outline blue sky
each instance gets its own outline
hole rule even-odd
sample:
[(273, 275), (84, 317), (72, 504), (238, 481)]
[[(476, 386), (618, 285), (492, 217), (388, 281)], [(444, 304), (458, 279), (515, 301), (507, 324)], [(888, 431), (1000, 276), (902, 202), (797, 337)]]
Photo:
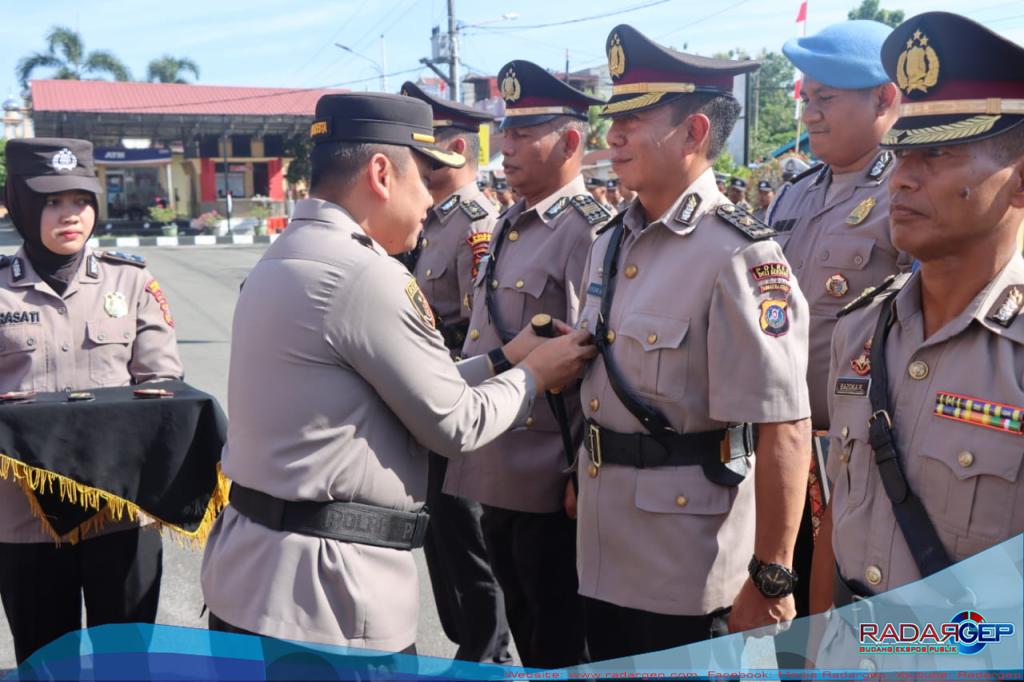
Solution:
[[(403, 80), (432, 75), (418, 60), (430, 56), (431, 27), (447, 28), (447, 0), (339, 0), (292, 3), (274, 0), (178, 0), (167, 2), (110, 0), (22, 2), (0, 2), (0, 23), (4, 28), (0, 49), (0, 98), (19, 90), (14, 68), (20, 56), (44, 49), (44, 36), (53, 24), (63, 24), (80, 31), (88, 49), (110, 49), (141, 79), (149, 60), (166, 54), (193, 58), (201, 68), (200, 84), (245, 86), (378, 88), (378, 70), (370, 60), (381, 63), (381, 33), (385, 40), (389, 90), (395, 91)], [(740, 46), (755, 54), (763, 48), (778, 51), (785, 40), (795, 34), (799, 0), (595, 0), (564, 2), (533, 0), (496, 0), (486, 3), (455, 0), (458, 19), (466, 25), (515, 12), (518, 19), (465, 28), (461, 54), (467, 67), (492, 74), (512, 58), (528, 59), (549, 68), (563, 69), (568, 48), (571, 71), (602, 63), (605, 36), (617, 23), (629, 23), (664, 44), (704, 55)], [(882, 7), (904, 10), (908, 16), (930, 10), (960, 11), (1024, 45), (1024, 3), (1004, 0), (976, 0), (967, 11), (962, 0), (883, 0)], [(860, 0), (809, 0), (808, 34), (841, 20)], [(545, 28), (527, 27), (597, 15), (597, 19)], [(362, 59), (333, 46), (342, 43), (366, 56)], [(35, 77), (46, 77), (42, 68)]]

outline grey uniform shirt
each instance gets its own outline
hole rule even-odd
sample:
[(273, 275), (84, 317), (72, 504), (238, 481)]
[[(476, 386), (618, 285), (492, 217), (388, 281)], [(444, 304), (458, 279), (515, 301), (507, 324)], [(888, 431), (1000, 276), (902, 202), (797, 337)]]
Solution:
[[(487, 282), (484, 264), (475, 282), (470, 330), (463, 352), (466, 357), (480, 355), (502, 344), (485, 302), (485, 286), (491, 286), (501, 325), (508, 334), (519, 333), (538, 312), (572, 323), (576, 322), (584, 263), (596, 230), (611, 217), (588, 194), (581, 175), (528, 211), (522, 199), (500, 217), (498, 228), (509, 222), (492, 281)], [(544, 514), (562, 509), (565, 486), (568, 479), (566, 457), (557, 422), (546, 400), (536, 401), (525, 428), (507, 434), (472, 455), (449, 463), (444, 492), (501, 508)], [(582, 426), (576, 389), (563, 391), (575, 440), (579, 438)], [(572, 202), (597, 208), (590, 222)], [(490, 252), (496, 248), (498, 237), (496, 233)]]
[(811, 399), (813, 429), (828, 429), (828, 388), (825, 384), (830, 354), (830, 346), (837, 313), (866, 289), (878, 284), (889, 275), (910, 269), (912, 259), (892, 246), (889, 223), (887, 179), (892, 169), (892, 152), (881, 152), (861, 173), (859, 179), (833, 192), (828, 192), (833, 172), (827, 166), (782, 189), (769, 210), (769, 222), (779, 234), (776, 239), (783, 249), (810, 307), (810, 357), (808, 367), (808, 381)]
[[(223, 473), (234, 481), (282, 499), (356, 502), (405, 511), (419, 508), (425, 498), (427, 449), (453, 457), (479, 447), (525, 418), (536, 388), (530, 373), (518, 367), (490, 380), (485, 357), (454, 365), (431, 321), (432, 314), (407, 269), (371, 240), (340, 206), (309, 198), (297, 203), (292, 222), (256, 265), (244, 284), (234, 316), (228, 394), (231, 417), (222, 463)], [(390, 651), (402, 651), (415, 641), (419, 587), (412, 552), (342, 542), (271, 530), (242, 516), (229, 506), (213, 526), (203, 562), (202, 587), (210, 610), (232, 625), (272, 637)]]
[[(919, 275), (914, 273), (894, 298), (894, 321), (886, 341), (886, 364), (896, 446), (908, 484), (921, 500), (950, 557), (957, 562), (1024, 532), (1024, 449), (1018, 427), (991, 428), (963, 419), (936, 415), (937, 407), (957, 396), (977, 401), (974, 417), (983, 416), (985, 402), (1024, 410), (1024, 319), (1014, 317), (1007, 328), (992, 319), (1017, 287), (1017, 310), (1024, 291), (1024, 260), (1018, 254), (959, 316), (925, 341)], [(886, 496), (868, 439), (868, 420), (872, 413), (869, 399), (857, 386), (870, 377), (864, 373), (880, 358), (870, 350), (882, 297), (840, 319), (833, 342), (829, 398), (832, 418), (829, 474), (835, 484), (832, 502), (834, 555), (841, 574), (874, 593), (890, 590), (921, 578)]]
[[(488, 250), (498, 212), (473, 181), (463, 187), (431, 209), (424, 223), (421, 241), (421, 252), (413, 274), (438, 319), (438, 326), (468, 324), (472, 304), (471, 295), (472, 283), (477, 273), (479, 261)], [(462, 349), (453, 349), (454, 354)]]
[[(718, 191), (710, 169), (688, 188), (669, 211), (646, 227), (641, 205), (635, 201), (623, 218), (625, 228), (608, 327), (615, 335), (610, 348), (622, 380), (639, 399), (659, 411), (680, 434), (722, 429), (741, 422), (765, 423), (798, 420), (810, 415), (806, 385), (807, 307), (779, 246), (770, 240), (754, 241), (714, 213), (717, 206), (730, 203)], [(589, 452), (581, 448), (577, 559), (581, 594), (629, 608), (674, 615), (701, 615), (731, 604), (747, 575), (746, 566), (753, 552), (755, 520), (753, 471), (737, 488), (709, 483), (700, 466), (638, 468), (604, 463), (592, 479), (589, 475)], [(621, 433), (648, 433), (614, 394), (603, 359), (597, 358), (586, 371), (580, 396), (586, 416), (602, 427)], [(603, 263), (614, 229), (597, 239), (587, 264), (581, 327), (595, 330), (605, 288)]]
[[(71, 280), (62, 298), (37, 274), (22, 248), (0, 271), (0, 391), (56, 392), (120, 386), (151, 381), (182, 379), (183, 371), (178, 355), (175, 330), (167, 301), (158, 282), (146, 268), (103, 258), (87, 247), (76, 277)], [(0, 542), (53, 542), (52, 537), (41, 530), (39, 519), (33, 517), (24, 493), (15, 481), (0, 479)], [(91, 532), (87, 537), (138, 526), (130, 520), (106, 524), (102, 530)]]

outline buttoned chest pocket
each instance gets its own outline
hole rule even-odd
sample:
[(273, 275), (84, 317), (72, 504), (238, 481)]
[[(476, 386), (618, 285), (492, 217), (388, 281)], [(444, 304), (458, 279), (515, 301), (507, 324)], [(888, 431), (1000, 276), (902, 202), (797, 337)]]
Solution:
[[(711, 483), (706, 479), (700, 466), (686, 466), (663, 469), (638, 470), (636, 483), (635, 504), (638, 509), (656, 514), (717, 516), (727, 514), (730, 510), (738, 489)], [(678, 538), (665, 538), (666, 543), (673, 544), (678, 542)]]
[(649, 313), (629, 313), (617, 328), (610, 331), (614, 334), (612, 348), (618, 368), (630, 389), (643, 396), (660, 400), (673, 401), (682, 398), (686, 391), (689, 351), (685, 342), (689, 327), (689, 319), (676, 319)]
[(1006, 540), (1015, 517), (1018, 531), (1024, 510), (1019, 508), (1018, 485), (1024, 453), (1024, 436), (936, 417), (930, 425), (921, 449), (921, 473), (922, 489), (915, 492), (924, 500), (933, 522), (962, 537), (974, 537), (997, 541)]
[(548, 314), (557, 319), (565, 319), (566, 315), (565, 293), (559, 282), (545, 270), (533, 268), (509, 268), (502, 272), (495, 291), (502, 323), (510, 333), (516, 333), (529, 323), (533, 316), (542, 313)]
[(128, 368), (136, 335), (137, 320), (134, 314), (119, 318), (106, 318), (88, 321), (85, 348), (88, 355), (90, 377), (98, 386), (111, 385), (120, 385), (126, 382), (130, 375)]
[(829, 435), (833, 441), (828, 454), (828, 473), (836, 488), (837, 495), (841, 495), (841, 489), (846, 488), (847, 505), (852, 508), (857, 507), (864, 502), (874, 466), (873, 451), (869, 444), (869, 419), (872, 413), (868, 397), (835, 396), (832, 421)]
[(45, 363), (46, 357), (42, 324), (37, 323), (0, 325), (0, 385), (5, 391), (22, 390), (45, 390)]
[[(428, 266), (422, 269), (419, 278), (423, 289), (429, 303), (433, 304), (449, 294), (446, 280), (444, 276), (447, 270), (447, 263), (442, 262), (435, 264), (427, 264)], [(455, 295), (459, 293), (456, 290)]]
[(840, 308), (863, 292), (866, 288), (876, 285), (879, 278), (870, 266), (876, 246), (874, 240), (868, 237), (849, 235), (827, 237), (822, 240), (818, 253), (814, 254), (822, 268), (821, 282), (801, 282), (802, 289), (806, 290), (810, 287), (824, 287), (826, 295), (821, 301), (834, 301), (836, 309)]

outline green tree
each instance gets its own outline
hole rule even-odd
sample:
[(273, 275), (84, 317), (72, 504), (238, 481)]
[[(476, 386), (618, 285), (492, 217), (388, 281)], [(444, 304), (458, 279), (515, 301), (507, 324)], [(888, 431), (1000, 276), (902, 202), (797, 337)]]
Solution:
[(147, 81), (151, 82), (183, 84), (189, 82), (183, 78), (183, 72), (190, 72), (197, 81), (200, 75), (199, 68), (195, 61), (188, 58), (176, 58), (168, 54), (158, 59), (150, 61), (147, 70)]
[[(751, 160), (767, 155), (796, 137), (795, 103), (792, 98), (795, 71), (791, 62), (780, 53), (763, 50), (754, 59), (761, 61), (761, 68), (751, 74), (751, 100), (747, 106), (747, 114), (750, 118)], [(716, 53), (714, 57), (724, 59), (752, 59), (744, 48), (735, 48), (724, 53)], [(724, 169), (716, 169), (722, 172), (731, 172)]]
[(609, 119), (599, 118), (599, 114), (602, 108), (601, 106), (590, 106), (588, 113), (589, 135), (586, 142), (586, 150), (607, 149), (609, 146), (606, 136), (611, 124)]
[(890, 26), (895, 27), (904, 22), (904, 10), (890, 10), (880, 9), (880, 4), (879, 0), (862, 0), (860, 6), (852, 10), (848, 14), (848, 20), (854, 20), (861, 19), (877, 21)]
[(310, 181), (311, 169), (310, 155), (312, 150), (312, 142), (308, 135), (299, 133), (285, 143), (285, 156), (291, 159), (287, 170), (285, 174), (285, 178), (289, 185), (296, 185), (303, 182), (308, 186)]
[(130, 70), (109, 51), (96, 50), (86, 54), (81, 36), (77, 32), (62, 26), (54, 26), (46, 36), (47, 48), (46, 52), (36, 52), (20, 59), (16, 68), (16, 73), (23, 87), (27, 88), (30, 76), (38, 67), (55, 69), (53, 78), (67, 80), (80, 80), (89, 76), (101, 74), (108, 74), (118, 81), (131, 81)]

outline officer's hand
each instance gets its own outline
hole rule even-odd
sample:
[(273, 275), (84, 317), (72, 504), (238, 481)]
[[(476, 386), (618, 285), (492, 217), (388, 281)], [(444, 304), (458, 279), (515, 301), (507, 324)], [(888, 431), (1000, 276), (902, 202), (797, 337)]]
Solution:
[(730, 634), (773, 625), (777, 626), (757, 633), (758, 637), (769, 636), (786, 631), (789, 627), (789, 621), (796, 617), (795, 599), (792, 595), (779, 599), (770, 599), (764, 596), (753, 583), (748, 577), (733, 603), (728, 622)]
[[(514, 366), (527, 357), (534, 349), (545, 342), (548, 338), (537, 336), (531, 325), (527, 325), (519, 334), (503, 347), (506, 357)], [(552, 320), (555, 336), (561, 336), (572, 332), (574, 328), (559, 320)]]
[(591, 334), (584, 329), (566, 333), (539, 345), (520, 364), (531, 372), (537, 385), (538, 395), (550, 390), (562, 388), (575, 380), (588, 361), (598, 354)]
[(575, 520), (577, 517), (577, 499), (571, 478), (567, 482), (564, 496), (563, 505), (566, 513), (568, 517)]

